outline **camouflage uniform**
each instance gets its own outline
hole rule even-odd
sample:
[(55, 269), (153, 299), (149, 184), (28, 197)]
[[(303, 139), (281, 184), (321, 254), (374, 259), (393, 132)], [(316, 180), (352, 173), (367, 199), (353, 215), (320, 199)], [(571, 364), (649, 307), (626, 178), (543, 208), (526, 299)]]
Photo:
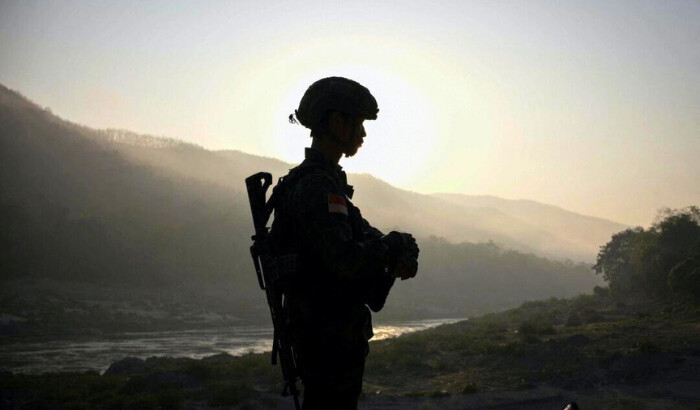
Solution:
[(383, 235), (363, 219), (359, 209), (352, 204), (353, 188), (347, 184), (346, 176), (339, 165), (327, 162), (319, 151), (307, 147), (305, 161), (298, 167), (293, 169), (276, 190), (275, 215), (271, 233), (280, 255), (298, 254), (299, 267), (296, 279), (287, 293), (286, 306), (288, 327), (304, 387), (304, 409), (355, 409), (361, 392), (365, 358), (369, 351), (368, 340), (373, 336), (370, 309), (376, 312), (382, 308), (395, 279), (386, 274), (387, 245), (378, 239)]

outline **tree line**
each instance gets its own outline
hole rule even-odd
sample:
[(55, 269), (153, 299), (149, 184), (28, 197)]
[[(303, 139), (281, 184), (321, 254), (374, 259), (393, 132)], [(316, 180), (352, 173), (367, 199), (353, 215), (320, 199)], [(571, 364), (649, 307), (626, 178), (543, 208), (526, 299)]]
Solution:
[[(700, 209), (697, 205), (679, 209), (666, 208), (660, 211), (651, 227), (647, 229), (640, 227), (627, 229), (614, 235), (608, 243), (601, 247), (593, 268), (596, 273), (601, 275), (609, 285), (609, 291), (612, 296), (620, 298), (651, 298), (661, 300), (674, 298), (695, 299), (700, 298)], [(603, 293), (607, 291), (596, 287), (596, 292)]]

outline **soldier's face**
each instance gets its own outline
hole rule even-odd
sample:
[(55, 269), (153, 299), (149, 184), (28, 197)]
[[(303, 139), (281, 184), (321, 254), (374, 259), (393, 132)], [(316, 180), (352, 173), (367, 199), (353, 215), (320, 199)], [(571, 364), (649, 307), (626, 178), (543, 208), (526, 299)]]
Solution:
[(364, 123), (364, 118), (359, 120), (349, 121), (348, 120), (344, 128), (344, 153), (346, 157), (350, 157), (354, 156), (362, 145), (366, 134), (363, 123)]

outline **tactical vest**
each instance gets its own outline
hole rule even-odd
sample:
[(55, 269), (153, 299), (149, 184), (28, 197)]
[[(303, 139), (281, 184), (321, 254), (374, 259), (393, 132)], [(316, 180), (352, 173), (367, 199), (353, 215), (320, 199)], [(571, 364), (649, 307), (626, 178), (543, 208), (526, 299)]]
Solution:
[[(364, 344), (372, 335), (371, 316), (365, 304), (370, 283), (359, 281), (348, 286), (328, 278), (318, 260), (317, 255), (310, 254), (303, 244), (297, 242), (296, 232), (300, 221), (288, 212), (285, 203), (291, 189), (305, 177), (314, 172), (330, 173), (324, 165), (314, 161), (306, 161), (299, 166), (292, 169), (288, 175), (280, 178), (272, 193), (270, 200), (275, 210), (275, 218), (272, 225), (271, 234), (280, 258), (291, 262), (282, 270), (290, 276), (286, 301), (287, 323), (293, 338), (300, 344), (319, 335), (326, 337), (339, 338), (336, 343)], [(347, 223), (352, 227), (352, 240), (360, 242), (365, 240), (362, 217), (359, 210), (348, 199), (347, 204), (348, 212)], [(346, 198), (351, 199), (353, 192), (352, 186), (345, 184)]]

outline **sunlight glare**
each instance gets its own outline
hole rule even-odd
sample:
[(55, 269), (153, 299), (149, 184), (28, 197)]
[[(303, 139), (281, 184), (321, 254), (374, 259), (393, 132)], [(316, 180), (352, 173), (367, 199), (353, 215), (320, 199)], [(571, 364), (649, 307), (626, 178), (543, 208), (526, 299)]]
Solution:
[(310, 145), (309, 131), (302, 126), (290, 124), (286, 118), (298, 107), (299, 100), (310, 84), (319, 79), (330, 76), (340, 76), (352, 79), (366, 86), (377, 99), (380, 110), (377, 121), (365, 121), (367, 136), (363, 145), (355, 157), (341, 159), (341, 164), (348, 172), (369, 173), (400, 187), (409, 185), (412, 178), (421, 172), (431, 153), (431, 141), (436, 131), (435, 113), (425, 96), (408, 81), (402, 79), (400, 75), (365, 66), (355, 65), (334, 66), (330, 66), (303, 76), (281, 101), (276, 111), (274, 135), (275, 145), (277, 149), (276, 156), (295, 163), (301, 160), (303, 153), (303, 148)]

